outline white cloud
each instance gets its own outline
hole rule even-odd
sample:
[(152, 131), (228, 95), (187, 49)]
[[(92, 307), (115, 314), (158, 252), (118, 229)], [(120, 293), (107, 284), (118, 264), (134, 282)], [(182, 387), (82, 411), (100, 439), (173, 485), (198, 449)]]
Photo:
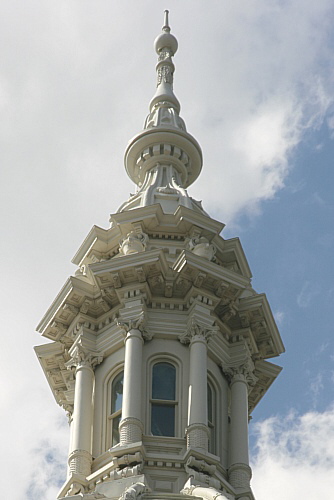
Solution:
[(312, 195), (311, 200), (312, 203), (317, 205), (321, 207), (326, 207), (327, 203), (326, 202), (321, 196), (318, 192), (314, 192)]
[[(122, 157), (128, 139), (141, 129), (155, 85), (154, 65), (156, 57), (152, 49), (152, 40), (160, 29), (163, 8), (152, 0), (138, 3), (128, 0), (114, 5), (101, 0), (98, 9), (93, 9), (89, 2), (59, 2), (50, 5), (34, 0), (34, 7), (27, 9), (24, 1), (14, 5), (8, 0), (3, 3), (2, 27), (3, 57), (0, 100), (4, 107), (1, 131), (4, 142), (3, 154), (13, 169), (21, 167), (23, 176), (29, 172), (36, 185), (46, 190), (45, 168), (56, 192), (76, 183), (77, 194), (66, 192), (60, 212), (74, 205), (76, 213), (88, 214), (88, 207), (80, 203), (79, 193), (88, 196), (93, 185), (100, 198), (95, 209), (114, 212), (133, 188), (124, 173)], [(302, 141), (306, 129), (320, 127), (333, 102), (332, 96), (334, 59), (330, 37), (334, 8), (331, 0), (285, 2), (253, 0), (247, 3), (233, 2), (228, 6), (215, 1), (215, 9), (208, 9), (206, 3), (184, 1), (170, 6), (172, 30), (178, 38), (180, 47), (176, 55), (175, 91), (181, 102), (183, 115), (190, 130), (203, 146), (205, 163), (201, 179), (188, 191), (195, 197), (203, 199), (205, 207), (228, 221), (242, 211), (257, 213), (261, 201), (272, 197), (284, 184), (293, 150)], [(118, 191), (111, 194), (114, 177), (118, 179)], [(189, 23), (189, 11), (194, 12)]]
[(306, 308), (311, 305), (312, 301), (316, 296), (320, 294), (320, 290), (319, 285), (306, 281), (303, 285), (301, 290), (297, 297), (297, 302), (298, 306), (302, 308)]
[(285, 313), (282, 311), (276, 311), (274, 314), (275, 321), (276, 321), (279, 326), (282, 326), (283, 323), (285, 318)]
[(324, 388), (323, 378), (323, 374), (320, 372), (315, 376), (314, 376), (310, 384), (310, 391), (312, 399), (312, 404), (313, 408), (316, 408), (319, 397)]
[(284, 417), (273, 417), (262, 422), (255, 424), (254, 431), (257, 436), (257, 451), (253, 459), (253, 489), (257, 500), (265, 500), (269, 498), (273, 500), (294, 500), (298, 498), (303, 498), (329, 500), (333, 499), (332, 483), (334, 471), (334, 409), (333, 407), (322, 413), (318, 412), (309, 412), (301, 416), (291, 413)]
[[(4, 351), (1, 365), (2, 395), (0, 406), (0, 427), (6, 431), (1, 443), (8, 484), (15, 485), (10, 491), (12, 500), (52, 498), (58, 486), (53, 479), (61, 473), (61, 465), (66, 463), (68, 432), (63, 415), (51, 397), (48, 385), (30, 348), (41, 340), (31, 332), (73, 268), (67, 263), (93, 224), (107, 225), (109, 212), (114, 212), (133, 188), (123, 169), (123, 152), (129, 138), (140, 130), (155, 86), (153, 40), (160, 30), (163, 6), (154, 0), (111, 2), (104, 0), (60, 0), (56, 2), (2, 0), (0, 8), (1, 69), (0, 74), (1, 225), (5, 241), (0, 250), (3, 264), (1, 296)], [(330, 41), (334, 9), (332, 0), (298, 0), (291, 2), (253, 0), (228, 2), (213, 1), (210, 9), (204, 1), (184, 0), (170, 5), (172, 30), (178, 38), (180, 47), (175, 59), (175, 92), (181, 102), (182, 114), (190, 131), (202, 145), (205, 162), (201, 178), (189, 191), (190, 195), (203, 199), (204, 207), (226, 222), (242, 211), (256, 213), (262, 200), (272, 197), (284, 184), (293, 150), (300, 142), (306, 129), (319, 127), (332, 103), (333, 53)], [(306, 307), (313, 297), (308, 283), (299, 298), (300, 307)], [(327, 126), (332, 127), (332, 113)]]

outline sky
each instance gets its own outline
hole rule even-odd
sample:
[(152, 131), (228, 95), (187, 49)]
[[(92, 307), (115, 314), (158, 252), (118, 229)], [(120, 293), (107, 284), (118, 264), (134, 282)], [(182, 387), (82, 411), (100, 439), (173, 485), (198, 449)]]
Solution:
[(225, 222), (224, 238), (240, 237), (253, 274), (253, 288), (267, 294), (287, 351), (274, 362), (284, 367), (282, 373), (253, 413), (250, 430), (253, 489), (257, 500), (332, 499), (334, 467), (334, 348), (332, 319), (334, 302), (334, 29), (334, 4), (332, 0), (201, 0), (121, 0), (49, 0), (2, 0), (0, 7), (0, 174), (2, 346), (0, 427), (2, 431), (0, 461), (12, 500), (54, 500), (63, 481), (68, 445), (68, 430), (64, 412), (56, 404), (32, 348), (44, 342), (34, 330), (74, 267), (70, 261), (93, 224), (108, 228), (109, 213), (114, 213), (134, 188), (123, 167), (123, 154), (129, 139), (141, 130), (155, 86), (154, 38), (160, 33), (164, 9), (169, 8), (172, 31), (179, 40), (174, 85), (189, 132), (200, 142), (205, 160), (200, 178), (187, 190), (214, 218)]

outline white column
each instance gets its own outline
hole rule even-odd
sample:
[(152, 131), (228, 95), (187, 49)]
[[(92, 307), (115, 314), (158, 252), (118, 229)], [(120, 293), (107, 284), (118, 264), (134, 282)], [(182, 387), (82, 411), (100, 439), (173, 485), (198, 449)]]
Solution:
[(208, 444), (209, 430), (207, 424), (207, 340), (217, 329), (213, 327), (208, 328), (198, 324), (193, 318), (186, 333), (179, 338), (182, 343), (190, 343), (190, 363), (189, 384), (188, 407), (188, 424), (186, 432), (187, 438), (187, 447), (201, 448), (208, 451)]
[(71, 360), (66, 364), (68, 368), (75, 369), (75, 379), (74, 408), (71, 425), (71, 444), (68, 462), (70, 475), (77, 475), (83, 477), (87, 477), (91, 472), (92, 454), (91, 456), (92, 439), (93, 401), (94, 377), (94, 368), (98, 363), (102, 361), (103, 357), (93, 356), (91, 353), (84, 350), (80, 344), (75, 347)]
[(248, 386), (253, 384), (255, 380), (253, 372), (254, 366), (250, 360), (245, 363), (237, 367), (232, 367), (224, 371), (230, 380), (231, 394), (231, 411), (229, 459), (229, 479), (232, 486), (238, 490), (245, 490), (249, 489), (251, 474), (251, 470), (249, 466), (248, 422)]
[(248, 436), (248, 390), (246, 378), (243, 374), (237, 373), (232, 377), (231, 384), (231, 412), (230, 437), (231, 441), (230, 458), (230, 466), (236, 464), (244, 464), (249, 465)]
[(120, 432), (120, 444), (125, 445), (141, 441), (143, 432), (142, 415), (142, 401), (143, 397), (142, 390), (142, 355), (144, 339), (143, 338), (143, 330), (144, 316), (143, 314), (136, 320), (123, 321), (118, 321), (118, 325), (126, 332), (125, 345), (124, 379), (123, 386), (122, 419), (119, 426)]
[(205, 336), (200, 333), (194, 333), (190, 341), (190, 372), (189, 376), (188, 425), (201, 423), (207, 426), (207, 348)]

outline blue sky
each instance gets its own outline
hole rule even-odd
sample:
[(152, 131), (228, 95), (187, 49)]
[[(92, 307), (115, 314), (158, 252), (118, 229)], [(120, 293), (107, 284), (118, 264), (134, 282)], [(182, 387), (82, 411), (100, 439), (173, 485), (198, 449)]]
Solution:
[(254, 289), (267, 294), (287, 350), (276, 362), (285, 369), (256, 410), (250, 427), (254, 476), (253, 485), (257, 500), (274, 500), (301, 497), (332, 499), (331, 478), (334, 472), (334, 350), (332, 316), (334, 300), (334, 196), (334, 35), (334, 6), (332, 0), (280, 0), (218, 1), (180, 0), (152, 1), (62, 0), (48, 2), (3, 0), (0, 7), (0, 40), (2, 49), (0, 72), (0, 193), (2, 285), (1, 289), (3, 354), (1, 369), (1, 428), (6, 430), (2, 440), (2, 465), (10, 482), (16, 485), (12, 500), (55, 499), (67, 452), (67, 424), (62, 410), (56, 406), (31, 347), (44, 341), (33, 331), (68, 276), (76, 271), (70, 260), (93, 224), (107, 227), (109, 218), (134, 189), (123, 168), (123, 153), (129, 139), (141, 129), (154, 91), (156, 58), (152, 44), (161, 27), (163, 10), (169, 7), (172, 30), (180, 44), (175, 59), (175, 89), (188, 130), (201, 144), (204, 157), (203, 172), (189, 191), (213, 217), (226, 223), (224, 238), (239, 236), (253, 273)]

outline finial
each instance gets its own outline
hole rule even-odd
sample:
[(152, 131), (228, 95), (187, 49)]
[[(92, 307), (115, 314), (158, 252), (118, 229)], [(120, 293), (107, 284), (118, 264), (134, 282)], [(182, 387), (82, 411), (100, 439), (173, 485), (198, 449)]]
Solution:
[(165, 10), (164, 13), (164, 25), (161, 30), (169, 33), (170, 31), (169, 21), (168, 18), (169, 14), (169, 10)]
[(170, 33), (171, 29), (169, 25), (169, 11), (165, 9), (164, 14), (164, 25), (162, 28), (162, 32), (156, 39), (154, 43), (155, 49), (158, 55), (164, 49), (169, 49), (171, 52), (171, 56), (174, 56), (178, 48), (178, 44), (176, 38)]
[(162, 31), (155, 40), (154, 47), (158, 57), (156, 66), (157, 82), (156, 91), (150, 103), (149, 112), (144, 125), (144, 129), (131, 140), (125, 153), (125, 167), (129, 176), (137, 185), (139, 189), (120, 209), (121, 212), (142, 206), (159, 203), (165, 213), (174, 213), (178, 206), (182, 205), (200, 212), (204, 213), (201, 207), (188, 196), (186, 188), (196, 180), (201, 170), (202, 164), (202, 155), (200, 147), (195, 139), (187, 132), (185, 124), (180, 115), (180, 104), (173, 91), (173, 80), (174, 70), (173, 57), (177, 50), (178, 44), (175, 36), (171, 33), (168, 16), (169, 11), (165, 10)]

